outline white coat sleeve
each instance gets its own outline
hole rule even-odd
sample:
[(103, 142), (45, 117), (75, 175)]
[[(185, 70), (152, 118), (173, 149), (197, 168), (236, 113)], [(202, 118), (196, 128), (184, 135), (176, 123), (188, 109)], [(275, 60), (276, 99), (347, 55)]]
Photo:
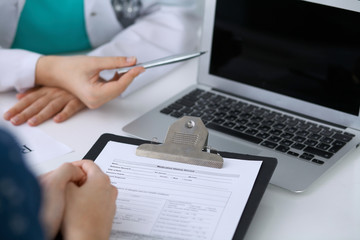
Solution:
[(13, 49), (0, 49), (0, 71), (1, 75), (0, 84), (0, 92), (4, 91), (15, 90), (22, 92), (34, 86), (35, 84), (35, 72), (36, 64), (38, 60), (41, 55), (39, 54), (23, 50)]
[[(137, 22), (121, 32), (108, 43), (102, 46), (89, 53), (89, 55), (96, 56), (133, 56), (137, 57), (139, 63), (158, 58), (165, 57), (169, 55), (182, 53), (195, 50), (198, 46), (199, 36), (200, 21), (199, 17), (185, 9), (180, 7), (162, 6), (161, 8), (150, 14), (137, 20)], [(171, 71), (182, 63), (178, 63), (156, 68), (147, 69), (146, 72), (137, 77), (134, 81), (125, 91), (121, 96), (125, 96), (139, 88), (153, 81), (158, 79)], [(113, 77), (115, 71), (107, 71), (102, 73), (102, 77), (109, 79)]]

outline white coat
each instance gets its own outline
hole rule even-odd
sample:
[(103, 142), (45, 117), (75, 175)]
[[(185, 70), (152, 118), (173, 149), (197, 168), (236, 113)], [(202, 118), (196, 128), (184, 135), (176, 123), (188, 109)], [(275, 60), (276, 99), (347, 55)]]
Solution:
[[(197, 46), (198, 42), (199, 18), (192, 14), (193, 9), (173, 6), (162, 6), (150, 14), (140, 18), (132, 25), (125, 29), (121, 25), (117, 20), (111, 5), (110, 0), (84, 0), (86, 29), (90, 43), (94, 49), (87, 55), (98, 56), (136, 56), (139, 62), (141, 62), (177, 53), (193, 50)], [(23, 91), (34, 86), (35, 78), (35, 66), (40, 54), (22, 50), (8, 49), (12, 44), (16, 33), (17, 25), (26, 0), (8, 0), (4, 1), (0, 1), (0, 71), (1, 75), (0, 86), (0, 91), (4, 91), (15, 89), (18, 91)], [(135, 80), (122, 95), (124, 96), (130, 92), (154, 80), (159, 78), (174, 68), (174, 64), (165, 67), (150, 69)], [(106, 78), (106, 72), (102, 75)]]

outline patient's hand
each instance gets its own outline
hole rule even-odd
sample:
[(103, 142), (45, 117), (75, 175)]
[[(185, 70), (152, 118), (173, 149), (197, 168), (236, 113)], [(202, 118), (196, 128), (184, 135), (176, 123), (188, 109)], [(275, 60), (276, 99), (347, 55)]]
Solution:
[(27, 122), (31, 126), (36, 126), (51, 118), (58, 123), (63, 122), (78, 112), (86, 107), (80, 100), (70, 93), (63, 89), (52, 87), (35, 87), (23, 93), (17, 94), (18, 102), (4, 114), (4, 118), (16, 126)]

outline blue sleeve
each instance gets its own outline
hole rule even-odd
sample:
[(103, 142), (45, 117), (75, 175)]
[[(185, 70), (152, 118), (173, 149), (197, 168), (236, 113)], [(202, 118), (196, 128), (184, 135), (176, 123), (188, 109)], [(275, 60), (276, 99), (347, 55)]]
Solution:
[(36, 178), (28, 169), (20, 152), (20, 149), (12, 136), (8, 133), (0, 129), (0, 233), (1, 239), (20, 239), (45, 239), (39, 216), (40, 211), (41, 197), (40, 187)]

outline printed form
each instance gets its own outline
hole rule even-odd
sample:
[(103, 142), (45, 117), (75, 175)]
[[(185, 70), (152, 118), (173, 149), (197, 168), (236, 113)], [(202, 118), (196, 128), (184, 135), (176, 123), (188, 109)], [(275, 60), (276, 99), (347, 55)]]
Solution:
[(109, 141), (95, 161), (100, 168), (109, 175), (112, 184), (118, 188), (117, 208), (110, 239), (134, 239), (138, 240), (153, 239), (192, 239), (196, 240), (209, 239), (231, 239), (235, 231), (261, 166), (261, 161), (250, 161), (234, 159), (224, 159), (224, 167), (220, 169), (198, 166), (136, 156), (135, 151), (138, 146)]

